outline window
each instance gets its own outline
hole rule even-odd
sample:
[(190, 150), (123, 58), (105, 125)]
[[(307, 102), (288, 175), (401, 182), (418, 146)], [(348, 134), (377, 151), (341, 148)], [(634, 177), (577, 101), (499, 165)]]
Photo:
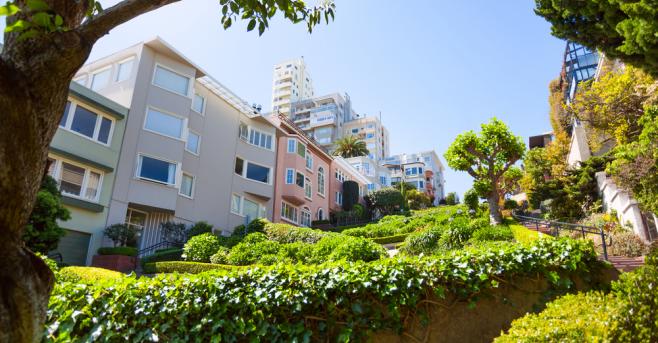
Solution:
[(292, 169), (286, 169), (286, 174), (285, 183), (288, 184), (293, 184), (294, 182), (295, 175), (295, 171)]
[(387, 180), (386, 176), (380, 176), (380, 183), (382, 186), (386, 186), (387, 184)]
[(249, 129), (249, 143), (256, 146), (270, 150), (272, 149), (272, 135), (260, 131), (255, 129)]
[(335, 173), (335, 175), (336, 179), (340, 182), (344, 182), (346, 180), (346, 176), (345, 175), (342, 171), (337, 169)]
[(311, 154), (306, 154), (306, 168), (312, 171), (313, 167), (313, 158)]
[(318, 170), (318, 194), (323, 195), (324, 197), (325, 191), (325, 180), (324, 169), (323, 167), (319, 167)]
[(246, 141), (248, 138), (248, 126), (245, 124), (241, 122), (239, 125), (239, 138)]
[(336, 199), (335, 200), (336, 204), (341, 205), (342, 205), (342, 193), (340, 192), (336, 192), (335, 195)]
[(231, 211), (232, 213), (240, 215), (241, 213), (242, 201), (242, 197), (235, 194), (232, 194), (231, 203)]
[(62, 161), (58, 161), (53, 158), (49, 158), (50, 164), (49, 174), (58, 181), (60, 191), (67, 195), (82, 198), (90, 201), (97, 202), (99, 198), (102, 179), (102, 174), (84, 167), (67, 162)]
[(182, 139), (185, 126), (185, 119), (149, 108), (146, 116), (144, 128), (148, 130), (168, 136), (173, 138)]
[(321, 208), (319, 208), (317, 214), (317, 220), (324, 220), (324, 210)]
[(132, 70), (134, 62), (134, 58), (129, 60), (125, 61), (118, 64), (117, 69), (116, 77), (115, 81), (118, 82), (124, 81), (128, 79), (131, 75)]
[(194, 154), (199, 154), (200, 143), (201, 137), (197, 134), (190, 131), (188, 135), (186, 146), (186, 150)]
[(313, 198), (312, 197), (312, 187), (311, 182), (309, 178), (305, 178), (305, 182), (304, 186), (305, 192), (305, 197), (309, 199)]
[(239, 175), (248, 179), (269, 184), (270, 180), (270, 168), (266, 167), (246, 161), (236, 156), (235, 173)]
[(297, 208), (294, 207), (288, 204), (289, 203), (282, 202), (281, 213), (281, 217), (290, 221), (294, 223), (297, 223)]
[(257, 203), (252, 201), (245, 198), (243, 200), (243, 213), (242, 211), (243, 216), (247, 217), (249, 222), (250, 221), (260, 217), (260, 205)]
[(304, 188), (304, 182), (305, 178), (303, 174), (298, 172), (296, 174), (296, 183), (299, 187)]
[(374, 191), (375, 189), (375, 184), (368, 184), (367, 187), (368, 191)]
[(366, 135), (366, 139), (374, 138), (374, 134), (372, 133), (367, 133)]
[(195, 178), (192, 176), (185, 173), (182, 174), (182, 175), (180, 191), (179, 194), (191, 198), (193, 197), (194, 184)]
[(297, 145), (297, 152), (299, 156), (304, 157), (305, 157), (306, 153), (306, 149), (305, 145), (304, 145), (300, 142), (298, 142)]
[(244, 167), (244, 160), (238, 157), (236, 157), (235, 168), (234, 170), (236, 174), (243, 175)]
[(90, 88), (95, 91), (97, 91), (105, 87), (109, 83), (111, 74), (111, 68), (107, 68), (92, 75)]
[(297, 143), (296, 139), (288, 139), (287, 150), (288, 153), (296, 153)]
[(196, 112), (202, 114), (204, 113), (205, 103), (205, 99), (204, 97), (200, 95), (195, 93), (194, 96), (192, 103), (192, 109)]
[(113, 125), (113, 120), (98, 114), (75, 103), (67, 102), (65, 107), (65, 111), (60, 121), (60, 126), (63, 128), (104, 144), (109, 144)]
[(83, 86), (85, 86), (86, 85), (87, 77), (86, 75), (82, 75), (82, 76), (77, 77), (73, 79), (73, 81)]
[(177, 164), (147, 156), (139, 155), (137, 172), (137, 176), (141, 179), (162, 183), (169, 185), (176, 185), (176, 180)]
[(161, 66), (156, 66), (153, 84), (168, 90), (184, 96), (188, 96), (189, 90), (190, 79), (187, 77), (172, 71)]
[(301, 226), (308, 227), (312, 226), (311, 225), (311, 214), (309, 209), (308, 208), (304, 208), (301, 213)]
[(350, 131), (354, 134), (358, 133), (359, 129), (358, 128), (354, 128)]

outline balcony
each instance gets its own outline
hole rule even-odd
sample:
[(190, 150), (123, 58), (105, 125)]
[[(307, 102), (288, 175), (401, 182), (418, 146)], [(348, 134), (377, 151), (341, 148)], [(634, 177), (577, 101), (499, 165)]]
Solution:
[(284, 184), (282, 187), (282, 199), (285, 201), (290, 203), (295, 206), (301, 206), (307, 201), (305, 197), (305, 193), (304, 189), (296, 184)]

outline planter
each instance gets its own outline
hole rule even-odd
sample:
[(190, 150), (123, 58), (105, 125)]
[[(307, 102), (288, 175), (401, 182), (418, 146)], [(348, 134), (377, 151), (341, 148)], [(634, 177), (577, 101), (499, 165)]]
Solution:
[(92, 266), (97, 267), (128, 273), (136, 269), (137, 258), (132, 256), (118, 255), (94, 255), (92, 261)]

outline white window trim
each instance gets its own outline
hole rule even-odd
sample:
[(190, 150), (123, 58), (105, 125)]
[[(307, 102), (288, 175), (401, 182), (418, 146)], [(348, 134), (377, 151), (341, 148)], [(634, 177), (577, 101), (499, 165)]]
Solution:
[[(135, 167), (134, 179), (151, 183), (155, 183), (164, 186), (172, 188), (179, 188), (180, 182), (182, 175), (182, 163), (146, 153), (138, 152)], [(176, 166), (176, 171), (174, 179), (174, 184), (166, 183), (161, 181), (139, 176), (139, 172), (141, 168), (141, 156), (144, 156), (177, 165)]]
[[(165, 65), (156, 62), (154, 66), (151, 84), (156, 87), (166, 91), (170, 93), (174, 94), (190, 99), (192, 99), (191, 93), (193, 92), (194, 85), (196, 78), (193, 76), (185, 74)], [(187, 93), (185, 95), (168, 89), (156, 84), (155, 85), (155, 80), (156, 72), (158, 67), (160, 67), (183, 77), (187, 77), (189, 79)]]
[[(202, 116), (205, 116), (206, 106), (207, 108), (207, 98), (204, 96), (195, 91), (193, 91), (192, 100), (190, 108), (191, 108), (192, 112), (196, 113)], [(197, 95), (203, 99), (203, 102), (201, 112), (196, 111), (194, 108), (194, 102), (195, 98)]]
[(280, 213), (280, 216), (281, 220), (286, 221), (293, 224), (298, 225), (299, 217), (299, 208), (298, 208), (287, 202), (283, 201), (282, 202), (281, 211), (283, 211), (283, 204), (285, 204), (290, 207), (294, 208), (297, 215), (295, 216), (297, 219), (298, 220), (294, 221), (285, 217), (284, 217), (282, 213)]
[[(237, 215), (241, 217), (245, 217), (242, 214), (243, 205), (244, 197), (236, 193), (232, 193), (231, 195), (230, 202), (230, 213)], [(233, 197), (235, 196), (239, 198), (240, 198), (240, 202), (238, 212), (235, 212), (233, 208)]]
[[(284, 179), (284, 183), (288, 185), (296, 185), (296, 170), (292, 168), (286, 168), (285, 171)], [(290, 170), (293, 174), (292, 182), (288, 183), (288, 177), (287, 179), (288, 173)]]
[[(142, 130), (164, 137), (175, 140), (184, 142), (186, 144), (187, 143), (188, 119), (183, 116), (174, 113), (152, 106), (147, 106), (144, 118)], [(149, 110), (152, 110), (181, 119), (183, 119), (182, 127), (181, 138), (176, 137), (152, 130), (146, 127), (146, 125), (149, 113)]]
[[(236, 155), (234, 159), (234, 164), (233, 168), (234, 174), (246, 180), (247, 180), (258, 183), (259, 184), (272, 185), (273, 180), (272, 179), (272, 167), (271, 167), (250, 161), (238, 155)], [(263, 167), (268, 169), (268, 181), (267, 183), (256, 180), (251, 179), (246, 177), (248, 166), (248, 164), (253, 164), (258, 166)], [(235, 173), (235, 167), (236, 159), (239, 158), (244, 161), (243, 162), (243, 169), (242, 174), (239, 174)]]
[[(89, 80), (89, 89), (90, 89), (95, 92), (104, 88), (108, 86), (112, 83), (113, 83), (113, 78), (114, 74), (112, 65), (108, 65), (108, 66), (103, 67), (93, 71), (90, 75)], [(102, 87), (96, 90), (92, 89), (93, 84), (94, 76), (103, 72), (107, 71), (108, 69), (110, 73), (107, 83)]]
[[(131, 56), (127, 58), (126, 58), (115, 63), (116, 67), (115, 66), (115, 71), (113, 74), (112, 80), (114, 83), (118, 83), (127, 81), (131, 79), (136, 66), (134, 62), (137, 61), (136, 60), (135, 56)], [(127, 79), (119, 81), (118, 79), (119, 75), (119, 69), (120, 65), (129, 62), (129, 60), (133, 62), (129, 76)]]
[[(313, 189), (311, 178), (305, 176), (304, 183), (304, 192), (305, 198), (311, 201), (312, 201)], [(310, 189), (310, 193), (309, 191), (310, 196), (307, 195), (306, 189), (307, 185)]]
[[(181, 172), (181, 180), (178, 194), (183, 197), (190, 199), (194, 199), (196, 184), (196, 176), (193, 175), (187, 172), (182, 171), (184, 172)], [(182, 179), (184, 175), (191, 177), (192, 179), (192, 184), (191, 195), (187, 195), (183, 193), (182, 192)]]
[[(193, 155), (198, 156), (200, 155), (201, 144), (202, 140), (202, 136), (197, 132), (188, 128), (186, 131), (185, 150), (186, 151)], [(197, 151), (198, 152), (194, 152), (188, 149), (188, 146), (189, 134), (192, 133), (198, 136)]]
[[(313, 219), (313, 217), (310, 208), (306, 207), (303, 207), (300, 212), (299, 210), (300, 218), (299, 222), (300, 221), (299, 225), (303, 226), (304, 227), (311, 227)], [(304, 220), (303, 219), (303, 215), (306, 214), (307, 214), (309, 219), (308, 225), (305, 226)]]
[(325, 193), (326, 183), (327, 182), (325, 168), (321, 166), (319, 167), (318, 168), (318, 175), (320, 175), (320, 168), (324, 169), (323, 170), (322, 174), (323, 178), (323, 187), (320, 187), (319, 181), (318, 183), (318, 187), (317, 194), (323, 198), (325, 197)]
[(58, 183), (58, 190), (60, 186), (59, 186), (62, 169), (62, 164), (63, 162), (85, 169), (85, 174), (83, 177), (81, 188), (81, 194), (86, 193), (89, 176), (88, 176), (91, 171), (100, 175), (99, 182), (99, 187), (95, 199), (90, 199), (83, 196), (85, 195), (78, 195), (62, 192), (62, 195), (67, 197), (79, 199), (87, 202), (98, 203), (100, 200), (100, 195), (102, 191), (104, 178), (105, 173), (97, 169), (90, 167), (78, 162), (57, 156), (58, 155), (50, 154), (47, 156), (54, 160), (55, 165), (53, 168), (54, 171), (52, 176)]
[[(298, 140), (295, 138), (288, 138), (286, 144), (287, 142), (286, 148), (286, 152), (289, 153), (297, 153), (297, 148)], [(293, 151), (290, 151), (290, 142), (293, 141), (295, 142)]]
[[(274, 132), (272, 132), (264, 131), (258, 128), (245, 124), (247, 127), (247, 135), (246, 139), (244, 139), (240, 136), (239, 138), (249, 145), (268, 151), (274, 151), (276, 144), (276, 136)], [(253, 144), (251, 142), (251, 137), (252, 131), (258, 131), (261, 136), (264, 135), (262, 134), (269, 135), (271, 138), (271, 148), (263, 147), (259, 145)]]
[[(73, 134), (107, 147), (111, 146), (116, 122), (114, 118), (94, 108), (76, 100), (70, 98), (66, 101), (70, 102), (69, 110), (67, 114), (67, 120), (64, 126), (58, 126), (58, 129), (62, 129)], [(93, 137), (89, 137), (81, 133), (74, 131), (70, 128), (72, 123), (75, 112), (75, 109), (79, 106), (97, 115), (97, 119), (95, 124)], [(104, 143), (98, 140), (98, 136), (100, 132), (100, 127), (103, 119), (98, 120), (98, 117), (110, 120), (111, 124), (110, 130), (108, 134), (108, 142)]]
[[(85, 73), (73, 78), (72, 81), (77, 83), (81, 85), (86, 87), (88, 79), (88, 74)], [(85, 82), (80, 82), (81, 80)]]
[[(313, 156), (311, 153), (310, 155), (307, 148), (306, 152), (305, 163), (306, 170), (312, 173), (313, 173), (313, 169), (314, 161)], [(307, 164), (307, 161), (310, 160), (311, 164), (310, 168)]]

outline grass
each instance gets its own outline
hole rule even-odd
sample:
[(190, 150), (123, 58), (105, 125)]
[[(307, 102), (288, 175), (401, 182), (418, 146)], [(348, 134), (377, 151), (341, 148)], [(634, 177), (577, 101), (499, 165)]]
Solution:
[(537, 240), (541, 237), (548, 237), (536, 231), (531, 230), (526, 227), (522, 225), (516, 224), (511, 224), (510, 227), (513, 233), (515, 240), (520, 243), (529, 243)]

